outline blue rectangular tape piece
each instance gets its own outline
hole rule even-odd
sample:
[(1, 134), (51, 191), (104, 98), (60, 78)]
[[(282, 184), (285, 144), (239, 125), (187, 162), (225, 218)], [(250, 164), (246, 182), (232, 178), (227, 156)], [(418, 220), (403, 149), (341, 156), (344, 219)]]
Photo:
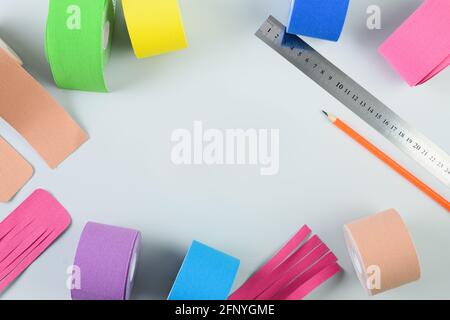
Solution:
[(292, 34), (308, 36), (333, 41), (337, 41), (341, 34), (345, 22), (349, 4), (349, 0), (292, 0), (291, 11), (287, 28), (287, 32)]
[(235, 278), (237, 274), (240, 262), (239, 260), (231, 256), (207, 246), (194, 240), (185, 258), (168, 298), (168, 300), (225, 300), (229, 295)]

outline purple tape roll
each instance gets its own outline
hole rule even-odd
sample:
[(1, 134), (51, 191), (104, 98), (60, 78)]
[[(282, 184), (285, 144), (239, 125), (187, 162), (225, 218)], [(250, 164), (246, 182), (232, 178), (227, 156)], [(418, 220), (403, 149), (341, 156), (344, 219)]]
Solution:
[(141, 237), (140, 232), (135, 230), (88, 222), (83, 231), (78, 246), (73, 266), (79, 270), (79, 288), (72, 288), (71, 295), (73, 300), (128, 300), (132, 289), (135, 269), (140, 249)]

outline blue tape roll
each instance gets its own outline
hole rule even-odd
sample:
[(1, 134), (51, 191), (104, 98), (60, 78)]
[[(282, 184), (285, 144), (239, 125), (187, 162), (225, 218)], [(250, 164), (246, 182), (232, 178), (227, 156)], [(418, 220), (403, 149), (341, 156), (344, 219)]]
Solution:
[(337, 41), (341, 34), (345, 22), (349, 4), (349, 0), (293, 0), (292, 3), (290, 16), (287, 31), (288, 33), (318, 38), (333, 41)]
[(168, 298), (168, 300), (225, 300), (229, 295), (240, 264), (239, 260), (222, 252), (218, 251), (194, 240), (184, 260)]

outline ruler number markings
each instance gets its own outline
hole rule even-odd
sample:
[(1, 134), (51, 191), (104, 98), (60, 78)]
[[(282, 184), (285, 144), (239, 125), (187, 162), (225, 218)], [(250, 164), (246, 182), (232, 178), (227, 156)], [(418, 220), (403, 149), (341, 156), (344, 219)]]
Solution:
[(285, 28), (271, 16), (258, 31), (257, 35), (307, 75), (371, 125), (405, 152), (431, 171), (448, 186), (450, 177), (450, 169), (448, 157), (444, 152), (424, 141), (419, 134), (388, 108), (333, 65), (298, 37), (299, 47), (293, 46), (281, 46)]

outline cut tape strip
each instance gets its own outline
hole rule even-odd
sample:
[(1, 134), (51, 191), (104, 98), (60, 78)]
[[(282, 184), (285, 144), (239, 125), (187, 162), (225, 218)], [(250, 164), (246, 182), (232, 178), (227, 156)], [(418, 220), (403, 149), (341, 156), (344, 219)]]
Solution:
[(56, 85), (61, 88), (87, 91), (108, 92), (104, 77), (104, 68), (109, 58), (113, 31), (115, 22), (114, 15), (115, 9), (111, 0), (50, 0), (48, 14), (46, 34), (46, 53)]
[(17, 52), (13, 51), (0, 37), (0, 49), (2, 49), (6, 51), (14, 60), (21, 65), (23, 65), (23, 63), (21, 59), (16, 53)]
[[(38, 83), (2, 49), (0, 49), (0, 116), (22, 135), (28, 142), (41, 156), (51, 168), (55, 168), (66, 158), (87, 140), (87, 135), (64, 110), (45, 90), (42, 86)], [(16, 174), (23, 175), (23, 173), (17, 172)]]
[[(247, 299), (256, 299), (260, 294), (265, 292), (273, 283), (277, 282), (292, 270), (294, 266), (297, 266), (303, 262), (308, 261), (307, 257), (308, 258), (315, 255), (313, 253), (317, 247), (322, 245), (322, 241), (317, 236), (313, 236), (312, 238), (307, 241), (300, 247), (295, 251), (283, 262), (268, 275), (256, 284), (249, 290), (247, 292)], [(328, 251), (328, 247), (326, 250)], [(313, 263), (314, 261), (310, 262)]]
[(326, 245), (322, 243), (303, 259), (296, 264), (295, 266), (279, 276), (273, 279), (273, 283), (270, 287), (266, 288), (262, 294), (257, 297), (258, 300), (262, 300), (271, 299), (278, 291), (282, 289), (290, 283), (299, 275), (300, 275), (329, 251), (329, 249)]
[(248, 299), (249, 296), (254, 297), (257, 295), (258, 288), (258, 284), (269, 276), (271, 272), (285, 260), (308, 236), (312, 231), (305, 225), (295, 234), (293, 238), (289, 240), (287, 244), (278, 252), (260, 269), (252, 276), (237, 290), (228, 298), (234, 300), (239, 300)]
[(425, 83), (450, 65), (450, 38), (448, 34), (450, 31), (450, 0), (427, 0), (380, 46), (379, 52), (411, 87)]
[[(0, 240), (0, 245), (1, 249), (0, 254), (2, 257), (0, 264), (0, 293), (31, 264), (37, 258), (65, 231), (70, 224), (71, 220), (69, 215), (64, 207), (46, 191), (39, 189), (32, 194), (0, 224), (0, 229), (5, 235), (4, 231), (14, 229), (13, 223), (20, 224), (23, 218), (26, 222), (25, 227), (18, 228), (17, 232), (12, 239), (4, 236)], [(11, 239), (15, 242), (10, 244)]]
[(30, 164), (5, 141), (0, 136), (0, 202), (8, 202), (29, 180), (33, 174), (33, 169)]
[(170, 300), (225, 300), (229, 294), (238, 270), (240, 264), (239, 260), (231, 256), (207, 246), (194, 240), (184, 260), (168, 298)]
[[(329, 258), (325, 259), (330, 252), (327, 246), (321, 242), (316, 235), (304, 243), (303, 242), (312, 231), (305, 225), (299, 231), (272, 259), (251, 277), (237, 290), (228, 298), (231, 300), (242, 300), (269, 299), (276, 297), (286, 299), (294, 297), (301, 297), (301, 293), (291, 296), (291, 291), (304, 293), (308, 293), (324, 281), (315, 281), (321, 277), (316, 276), (335, 261)], [(313, 267), (320, 264), (323, 268)], [(296, 281), (303, 276), (302, 281)], [(291, 286), (295, 281), (296, 287)], [(316, 284), (314, 288), (310, 283)], [(327, 264), (323, 265), (324, 260)], [(285, 290), (289, 287), (289, 291)]]
[(338, 40), (342, 32), (346, 17), (349, 5), (349, 0), (292, 0), (291, 10), (287, 30), (287, 32), (292, 34), (301, 35), (334, 41)]
[(321, 259), (302, 274), (296, 278), (288, 285), (284, 288), (279, 291), (270, 298), (273, 300), (285, 300), (294, 292), (304, 284), (316, 274), (328, 266), (332, 265), (333, 263), (337, 262), (337, 257), (331, 252), (329, 252)]
[(341, 271), (340, 266), (336, 263), (334, 263), (313, 276), (308, 280), (293, 293), (286, 298), (286, 300), (299, 300), (304, 299), (307, 295), (313, 291), (322, 284)]
[(187, 43), (179, 8), (178, 0), (122, 0), (122, 5), (127, 26), (135, 54), (139, 58), (144, 58), (186, 48)]

